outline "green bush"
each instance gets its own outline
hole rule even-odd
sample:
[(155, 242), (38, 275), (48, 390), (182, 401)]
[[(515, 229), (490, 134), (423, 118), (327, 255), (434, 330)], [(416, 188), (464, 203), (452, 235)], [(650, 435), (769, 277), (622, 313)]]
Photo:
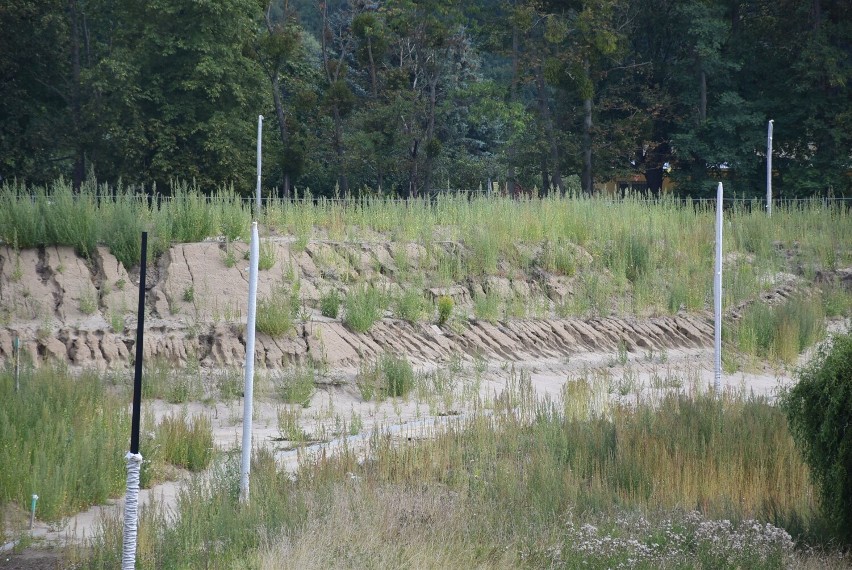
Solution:
[(852, 430), (849, 425), (852, 420), (852, 333), (846, 333), (835, 337), (831, 343), (822, 346), (815, 357), (797, 372), (799, 382), (782, 397), (782, 405), (786, 413), (792, 434), (811, 470), (812, 477), (820, 493), (822, 510), (836, 530), (838, 538), (848, 545), (852, 545)]
[(294, 320), (299, 310), (297, 288), (289, 292), (286, 287), (279, 286), (274, 289), (269, 297), (258, 300), (256, 312), (256, 330), (271, 336), (280, 336), (291, 331), (294, 327)]
[(422, 318), (426, 312), (426, 300), (421, 292), (417, 290), (412, 289), (404, 292), (397, 300), (396, 305), (396, 313), (402, 319), (411, 323), (416, 323)]
[(437, 302), (438, 312), (438, 324), (442, 326), (448, 321), (451, 316), (454, 306), (454, 302), (451, 296), (440, 296)]
[(316, 369), (310, 365), (305, 366), (297, 366), (290, 370), (276, 382), (276, 389), (284, 402), (298, 404), (304, 407), (308, 406), (315, 391), (316, 383)]
[(381, 316), (387, 305), (386, 295), (372, 285), (352, 289), (346, 296), (345, 305), (344, 325), (354, 332), (364, 333), (369, 330), (372, 326)]
[(320, 311), (323, 316), (334, 319), (338, 316), (341, 303), (340, 295), (336, 289), (331, 289), (320, 298)]
[(199, 415), (188, 419), (185, 414), (173, 414), (163, 418), (157, 428), (155, 439), (160, 445), (161, 459), (166, 462), (195, 472), (200, 471), (208, 467), (213, 458), (214, 444), (210, 417)]
[(410, 392), (414, 384), (414, 371), (409, 361), (405, 358), (386, 353), (375, 363), (362, 365), (355, 382), (365, 400), (370, 400), (375, 397), (382, 399), (389, 397), (404, 397)]

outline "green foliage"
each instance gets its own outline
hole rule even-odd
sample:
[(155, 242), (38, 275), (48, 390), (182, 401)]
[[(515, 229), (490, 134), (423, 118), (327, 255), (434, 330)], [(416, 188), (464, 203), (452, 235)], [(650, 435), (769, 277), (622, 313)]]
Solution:
[(414, 386), (414, 371), (409, 361), (404, 357), (399, 357), (386, 352), (374, 363), (366, 363), (362, 365), (356, 378), (356, 383), (364, 400), (371, 400), (375, 398), (380, 400), (390, 397), (406, 397)]
[(123, 490), (126, 474), (121, 457), (126, 453), (130, 422), (124, 399), (111, 392), (97, 373), (87, 371), (74, 378), (66, 368), (43, 366), (36, 370), (22, 367), (19, 392), (14, 391), (14, 372), (8, 364), (0, 372), (0, 452), (0, 505), (15, 503), (23, 510), (28, 510), (32, 493), (39, 495), (37, 516), (39, 520), (56, 521), (61, 517), (83, 510), (91, 505), (103, 503)]
[(823, 307), (819, 299), (796, 296), (776, 306), (770, 306), (760, 302), (753, 303), (744, 312), (741, 318), (733, 327), (738, 348), (745, 353), (767, 358), (778, 358), (791, 365), (803, 350), (821, 339), (825, 332)]
[(396, 313), (398, 317), (411, 323), (415, 323), (421, 320), (426, 313), (427, 307), (427, 303), (423, 293), (419, 290), (411, 289), (404, 292), (396, 301)]
[(294, 329), (294, 321), (299, 311), (298, 289), (294, 287), (289, 288), (282, 285), (275, 286), (270, 295), (257, 301), (256, 318), (256, 330), (274, 337), (283, 335)]
[(329, 318), (336, 319), (338, 315), (341, 303), (340, 293), (337, 290), (332, 288), (321, 296), (320, 301), (320, 311), (322, 315)]
[(474, 299), (474, 314), (476, 318), (489, 322), (495, 322), (499, 319), (500, 313), (500, 297), (495, 291), (489, 291), (484, 294), (477, 294)]
[(371, 284), (353, 287), (346, 296), (343, 322), (351, 331), (362, 333), (367, 332), (378, 319), (380, 319), (388, 303), (387, 295)]
[(205, 469), (210, 465), (214, 454), (214, 444), (211, 421), (209, 417), (202, 415), (197, 415), (189, 419), (185, 413), (181, 414), (175, 413), (164, 417), (156, 427), (154, 441), (159, 448), (157, 453), (158, 459), (170, 464), (195, 472)]
[(445, 325), (451, 317), (454, 306), (454, 302), (452, 297), (444, 295), (439, 297), (437, 301), (438, 315), (438, 322), (439, 326)]
[(285, 371), (283, 375), (275, 381), (276, 389), (281, 399), (285, 402), (307, 407), (316, 389), (316, 380), (317, 370), (313, 365), (309, 364), (305, 366), (295, 366)]
[(852, 332), (837, 335), (828, 343), (823, 345), (812, 359), (798, 371), (798, 383), (782, 396), (782, 406), (786, 413), (791, 431), (811, 471), (813, 479), (819, 491), (823, 511), (833, 525), (838, 538), (846, 544), (852, 544), (852, 432), (849, 427), (852, 416)]

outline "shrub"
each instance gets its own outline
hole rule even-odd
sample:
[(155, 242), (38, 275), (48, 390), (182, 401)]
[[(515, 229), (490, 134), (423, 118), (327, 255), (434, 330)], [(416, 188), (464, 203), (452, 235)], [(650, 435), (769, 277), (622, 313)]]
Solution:
[(315, 390), (316, 370), (312, 365), (306, 366), (298, 366), (289, 371), (276, 382), (276, 387), (279, 394), (284, 401), (288, 403), (292, 403), (307, 407)]
[(382, 399), (389, 397), (404, 397), (410, 392), (414, 384), (414, 373), (413, 368), (406, 358), (386, 353), (376, 363), (362, 365), (355, 382), (365, 400), (370, 400), (375, 397)]
[(499, 305), (500, 299), (497, 293), (490, 291), (485, 294), (477, 294), (474, 299), (474, 315), (478, 319), (493, 323), (499, 319)]
[(159, 443), (161, 459), (166, 462), (193, 471), (200, 471), (209, 466), (213, 456), (214, 445), (211, 421), (207, 416), (198, 415), (188, 419), (185, 414), (173, 414), (163, 418), (157, 428), (155, 440)]
[(451, 316), (454, 306), (453, 298), (445, 295), (438, 298), (437, 304), (438, 310), (438, 324), (442, 326), (448, 321)]
[(852, 333), (849, 332), (835, 337), (830, 344), (823, 344), (816, 356), (797, 372), (799, 382), (782, 397), (782, 406), (786, 412), (791, 432), (811, 470), (812, 477), (820, 493), (823, 512), (836, 529), (838, 538), (847, 544), (852, 544), (852, 430), (849, 426), (852, 415)]
[(386, 295), (371, 285), (352, 289), (346, 296), (345, 307), (344, 324), (353, 331), (361, 333), (368, 331), (381, 316), (387, 304)]
[(396, 305), (396, 312), (399, 317), (411, 323), (415, 323), (421, 319), (426, 312), (426, 300), (421, 292), (413, 289), (404, 292), (397, 300)]
[(320, 311), (323, 316), (334, 319), (338, 316), (341, 303), (340, 295), (336, 289), (331, 289), (320, 298)]
[(298, 312), (298, 296), (284, 287), (279, 286), (274, 289), (269, 297), (258, 300), (256, 312), (256, 330), (271, 336), (280, 336), (294, 329), (294, 319)]

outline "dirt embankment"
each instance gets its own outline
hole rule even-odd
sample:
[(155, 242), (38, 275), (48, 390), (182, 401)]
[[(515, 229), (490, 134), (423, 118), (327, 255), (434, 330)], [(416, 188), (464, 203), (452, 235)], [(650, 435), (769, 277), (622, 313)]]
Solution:
[[(600, 318), (584, 319), (508, 319), (494, 322), (460, 319), (443, 328), (429, 322), (407, 323), (388, 314), (364, 334), (353, 333), (336, 320), (320, 316), (318, 306), (321, 295), (335, 288), (343, 295), (353, 283), (369, 281), (393, 294), (408, 286), (402, 264), (433, 270), (436, 263), (417, 243), (394, 247), (383, 243), (349, 244), (313, 241), (298, 251), (292, 242), (283, 240), (266, 243), (264, 254), (273, 267), (259, 272), (258, 298), (268, 298), (277, 288), (298, 289), (302, 311), (292, 333), (275, 338), (259, 333), (256, 345), (258, 367), (277, 368), (311, 359), (342, 367), (385, 352), (403, 353), (416, 360), (440, 362), (460, 353), (509, 360), (558, 357), (586, 351), (615, 351), (621, 343), (628, 351), (699, 347), (711, 344), (713, 331), (707, 315), (684, 315), (637, 319)], [(37, 365), (56, 359), (78, 367), (125, 368), (134, 357), (138, 276), (129, 274), (105, 248), (98, 248), (90, 260), (80, 258), (68, 247), (53, 247), (19, 251), (0, 246), (0, 363), (12, 357), (13, 338), (19, 337), (23, 353)], [(180, 366), (195, 361), (210, 367), (240, 366), (244, 360), (248, 262), (245, 258), (246, 244), (204, 243), (175, 245), (148, 269), (144, 357), (159, 358)], [(427, 296), (449, 295), (454, 298), (456, 314), (470, 314), (475, 296), (494, 291), (500, 298), (532, 299), (549, 308), (573, 295), (571, 279), (540, 274), (535, 277), (490, 277), (442, 287), (421, 287)]]

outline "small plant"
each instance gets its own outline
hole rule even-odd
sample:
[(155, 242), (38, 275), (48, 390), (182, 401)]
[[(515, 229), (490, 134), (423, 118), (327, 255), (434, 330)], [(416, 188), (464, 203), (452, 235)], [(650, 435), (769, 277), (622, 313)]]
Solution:
[(326, 293), (321, 296), (320, 301), (320, 311), (322, 315), (329, 318), (336, 319), (339, 313), (341, 302), (340, 294), (337, 290), (332, 288)]
[(213, 456), (214, 445), (211, 421), (207, 416), (198, 415), (188, 419), (185, 414), (173, 414), (163, 418), (156, 430), (156, 440), (160, 447), (159, 452), (162, 460), (173, 465), (197, 472), (202, 470), (209, 466)]
[(376, 363), (362, 365), (356, 378), (356, 383), (364, 400), (371, 400), (375, 398), (380, 400), (390, 397), (406, 397), (414, 385), (414, 373), (413, 368), (406, 358), (384, 353)]
[(184, 289), (182, 297), (184, 302), (192, 303), (194, 300), (194, 286), (190, 286)]
[(122, 312), (112, 309), (109, 311), (110, 325), (113, 331), (117, 333), (123, 333), (125, 326), (124, 316)]
[(260, 270), (269, 270), (275, 265), (277, 258), (277, 254), (275, 244), (269, 240), (265, 240), (260, 243), (259, 249), (258, 268)]
[(315, 391), (317, 370), (310, 364), (306, 366), (297, 366), (292, 369), (287, 371), (276, 383), (277, 392), (284, 402), (296, 404), (306, 407), (310, 404), (310, 400)]
[(477, 294), (474, 299), (474, 316), (478, 319), (493, 323), (497, 321), (499, 317), (499, 297), (496, 292), (490, 291), (485, 294)]
[(221, 400), (228, 400), (241, 397), (243, 393), (244, 381), (239, 369), (235, 368), (221, 371), (215, 374), (215, 385), (219, 392)]
[(386, 295), (378, 289), (372, 285), (354, 287), (347, 295), (345, 301), (345, 312), (343, 321), (345, 326), (355, 332), (363, 333), (369, 330), (372, 326), (381, 316), (387, 305)]
[(402, 319), (414, 324), (421, 319), (426, 313), (426, 300), (421, 292), (412, 289), (404, 292), (397, 300), (396, 305), (396, 313)]
[(438, 298), (437, 302), (438, 314), (438, 324), (441, 326), (445, 325), (451, 317), (454, 306), (454, 302), (452, 297), (444, 295)]
[(306, 434), (300, 425), (301, 413), (301, 408), (292, 409), (288, 407), (279, 407), (277, 411), (278, 426), (280, 437), (284, 440), (296, 443), (300, 443), (307, 440)]
[(124, 278), (120, 279), (115, 282), (115, 286), (118, 291), (124, 291), (124, 290), (126, 286), (126, 282)]
[(224, 250), (222, 250), (222, 260), (224, 265), (228, 268), (232, 268), (236, 265), (237, 259), (236, 253), (233, 244), (230, 240), (226, 239), (224, 246)]
[(269, 297), (261, 299), (257, 302), (256, 319), (256, 327), (258, 331), (274, 337), (283, 335), (294, 329), (294, 319), (298, 313), (299, 307), (298, 302), (294, 303), (292, 292), (283, 286), (279, 286), (274, 289)]
[(88, 288), (82, 292), (79, 301), (79, 306), (80, 312), (86, 315), (92, 315), (97, 311), (98, 305), (96, 296), (90, 288)]

